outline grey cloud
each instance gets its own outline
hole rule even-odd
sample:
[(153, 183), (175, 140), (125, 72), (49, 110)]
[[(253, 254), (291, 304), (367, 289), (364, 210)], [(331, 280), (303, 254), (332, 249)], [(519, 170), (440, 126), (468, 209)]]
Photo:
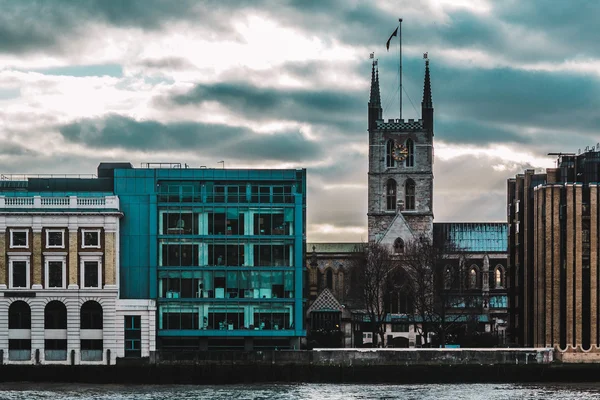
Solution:
[(220, 154), (225, 157), (234, 157), (238, 160), (250, 160), (295, 161), (315, 159), (322, 155), (321, 148), (315, 143), (307, 140), (297, 132), (287, 132), (270, 135), (258, 134), (247, 129), (223, 125), (186, 122), (163, 124), (153, 121), (139, 121), (119, 115), (111, 115), (101, 119), (86, 119), (60, 126), (59, 131), (66, 140), (76, 143), (81, 143), (93, 148), (119, 148), (137, 150), (178, 150), (187, 151), (194, 150), (201, 154), (207, 155)]
[(287, 89), (281, 90), (268, 88), (264, 89), (249, 85), (243, 82), (230, 82), (208, 85), (200, 84), (187, 93), (173, 96), (166, 104), (171, 103), (171, 107), (181, 105), (200, 104), (211, 101), (217, 101), (234, 112), (256, 120), (292, 120), (300, 122), (308, 122), (316, 124), (335, 125), (342, 130), (353, 129), (357, 127), (354, 123), (365, 124), (363, 116), (366, 112), (365, 102), (358, 93), (339, 91)]

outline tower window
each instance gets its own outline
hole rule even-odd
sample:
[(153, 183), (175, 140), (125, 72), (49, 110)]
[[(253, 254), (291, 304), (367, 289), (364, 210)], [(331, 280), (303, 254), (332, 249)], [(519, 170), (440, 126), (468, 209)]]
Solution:
[(413, 140), (409, 138), (409, 139), (406, 140), (406, 148), (407, 152), (406, 163), (406, 167), (413, 167), (414, 165), (414, 144)]
[(405, 184), (405, 209), (408, 210), (414, 210), (415, 208), (415, 183), (412, 179), (408, 179)]
[(395, 161), (393, 157), (394, 145), (394, 140), (388, 140), (386, 146), (386, 167), (394, 167), (395, 165)]
[(387, 210), (395, 210), (396, 208), (396, 182), (392, 179), (387, 180), (386, 188)]

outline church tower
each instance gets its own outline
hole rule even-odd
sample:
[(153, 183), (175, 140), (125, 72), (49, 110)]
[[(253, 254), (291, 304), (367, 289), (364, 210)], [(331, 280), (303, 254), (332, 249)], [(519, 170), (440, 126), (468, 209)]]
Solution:
[(382, 118), (383, 109), (381, 105), (377, 61), (373, 62), (371, 81), (370, 100), (368, 106), (369, 157), (368, 188), (368, 240), (394, 246), (397, 252), (401, 252), (405, 243), (423, 236), (432, 238), (433, 222), (433, 108), (429, 67), (429, 60), (426, 60), (421, 119), (417, 120), (391, 119), (385, 122)]

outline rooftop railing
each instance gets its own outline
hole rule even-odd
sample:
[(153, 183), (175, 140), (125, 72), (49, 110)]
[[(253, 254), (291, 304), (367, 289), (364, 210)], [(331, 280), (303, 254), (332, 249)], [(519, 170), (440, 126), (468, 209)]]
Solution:
[(76, 196), (52, 197), (37, 196), (23, 197), (12, 197), (0, 196), (0, 208), (12, 208), (16, 209), (21, 208), (39, 209), (50, 208), (54, 209), (58, 208), (79, 209), (119, 209), (119, 200), (117, 196), (88, 197)]

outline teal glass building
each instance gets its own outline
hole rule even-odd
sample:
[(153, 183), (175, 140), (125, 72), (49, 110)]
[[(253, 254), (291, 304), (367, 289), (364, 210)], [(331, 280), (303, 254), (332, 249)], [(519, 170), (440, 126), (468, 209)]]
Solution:
[(121, 299), (157, 299), (156, 329), (158, 350), (175, 350), (299, 348), (300, 338), (306, 335), (303, 323), (303, 253), (305, 245), (306, 169), (275, 170), (201, 169), (182, 168), (180, 164), (149, 164), (133, 169), (130, 164), (102, 164), (98, 173), (114, 179), (114, 193), (119, 196), (123, 216), (120, 228), (120, 289)]

